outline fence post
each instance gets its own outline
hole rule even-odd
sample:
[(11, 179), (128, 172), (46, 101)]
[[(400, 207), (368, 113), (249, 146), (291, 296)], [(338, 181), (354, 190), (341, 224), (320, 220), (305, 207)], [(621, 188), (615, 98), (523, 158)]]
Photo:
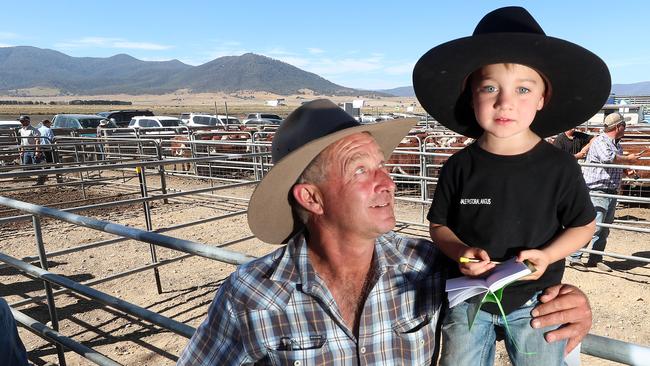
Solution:
[[(48, 269), (47, 258), (42, 238), (42, 234), (40, 222), (40, 217), (36, 215), (32, 216), (36, 244), (37, 246), (40, 263), (42, 269), (47, 271)], [(48, 309), (52, 326), (55, 331), (59, 330), (58, 318), (51, 285), (47, 281), (43, 281), (45, 289), (47, 300)], [(56, 347), (60, 365), (65, 366), (66, 364), (64, 351), (61, 345), (57, 344)]]
[[(159, 167), (159, 172), (161, 187), (162, 194), (165, 195), (167, 194), (166, 183), (166, 178), (165, 173), (164, 164), (161, 163), (158, 167)], [(156, 147), (158, 160), (162, 161), (163, 159), (162, 148), (162, 143), (156, 143)], [(167, 198), (163, 198), (165, 199), (163, 200), (164, 204), (168, 204), (169, 203)]]
[[(141, 195), (144, 198), (148, 196), (146, 185), (145, 170), (141, 167), (137, 167), (136, 172), (138, 173), (139, 181), (140, 185)], [(152, 225), (151, 214), (149, 204), (147, 201), (143, 201), (143, 206), (144, 210), (146, 227), (147, 231), (153, 231)], [(158, 294), (162, 294), (162, 290), (160, 278), (158, 269), (156, 266), (153, 270), (158, 293)], [(150, 251), (151, 255), (152, 263), (158, 263), (156, 249), (154, 244), (150, 244)]]

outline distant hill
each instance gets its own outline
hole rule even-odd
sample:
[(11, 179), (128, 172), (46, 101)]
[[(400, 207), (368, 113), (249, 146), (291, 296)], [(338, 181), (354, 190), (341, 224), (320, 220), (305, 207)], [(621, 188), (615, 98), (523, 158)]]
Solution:
[(630, 96), (646, 95), (644, 96), (650, 95), (650, 80), (645, 82), (641, 82), (629, 84), (612, 84), (612, 92), (618, 95), (632, 95)]
[(168, 85), (175, 88), (186, 87), (198, 92), (209, 91), (222, 91), (231, 92), (241, 90), (261, 90), (278, 94), (285, 95), (298, 93), (300, 89), (309, 89), (319, 94), (334, 95), (353, 95), (358, 94), (359, 90), (343, 87), (333, 83), (313, 73), (307, 72), (291, 65), (268, 57), (248, 53), (241, 56), (229, 56), (218, 58), (205, 64), (187, 69), (173, 76)]
[(378, 90), (381, 92), (400, 97), (411, 97), (415, 96), (414, 90), (412, 86), (407, 86), (403, 87), (399, 87), (391, 89)]
[(142, 61), (125, 54), (121, 54), (106, 58), (72, 57), (57, 51), (26, 46), (0, 48), (0, 92), (9, 93), (18, 89), (41, 87), (58, 89), (62, 93), (95, 95), (120, 93), (135, 94), (162, 94), (181, 89), (189, 89), (194, 92), (231, 92), (244, 90), (265, 91), (283, 95), (299, 93), (300, 89), (309, 89), (318, 94), (329, 95), (364, 95), (375, 92), (362, 91), (337, 85), (319, 76), (274, 59), (250, 53), (239, 56), (222, 57), (198, 66), (187, 65), (177, 60), (159, 62), (155, 61)]

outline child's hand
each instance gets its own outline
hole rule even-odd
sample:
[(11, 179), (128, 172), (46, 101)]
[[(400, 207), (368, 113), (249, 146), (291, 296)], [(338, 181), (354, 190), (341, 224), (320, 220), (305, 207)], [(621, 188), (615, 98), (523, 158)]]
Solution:
[(541, 277), (544, 273), (550, 263), (549, 258), (546, 253), (541, 250), (534, 249), (530, 249), (521, 251), (517, 257), (517, 262), (522, 262), (525, 260), (527, 260), (535, 267), (536, 271), (529, 275), (525, 277), (521, 278), (521, 280), (535, 280)]
[(465, 275), (474, 277), (475, 276), (479, 276), (492, 270), (495, 266), (495, 264), (491, 262), (488, 253), (484, 250), (479, 248), (473, 247), (468, 247), (460, 251), (458, 258), (462, 257), (476, 259), (480, 260), (480, 262), (472, 263), (459, 263), (459, 268), (461, 272)]

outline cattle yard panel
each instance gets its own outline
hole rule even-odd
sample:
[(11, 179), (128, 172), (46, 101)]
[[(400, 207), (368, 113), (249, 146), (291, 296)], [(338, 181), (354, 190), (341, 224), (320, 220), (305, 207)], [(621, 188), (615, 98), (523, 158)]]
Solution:
[[(194, 175), (198, 177), (223, 179), (217, 173), (214, 177), (210, 169), (229, 168), (219, 172), (228, 180), (228, 175), (235, 171), (246, 175), (247, 181), (238, 184), (251, 184), (263, 176), (271, 166), (269, 133), (252, 133), (249, 140), (240, 141), (228, 139), (186, 140), (194, 154), (187, 157), (175, 157), (171, 154), (173, 137), (182, 135), (176, 135), (161, 139), (126, 138), (111, 136), (100, 141), (110, 147), (104, 151), (109, 157), (106, 162), (82, 158), (78, 160), (52, 167), (49, 176), (58, 173), (65, 175), (67, 184), (73, 184), (70, 177), (83, 173), (87, 173), (96, 170), (115, 170), (133, 173), (135, 167), (142, 166), (142, 174), (149, 171), (150, 175), (155, 175), (174, 162), (189, 162), (195, 166)], [(391, 170), (397, 166), (404, 171), (393, 173), (399, 190), (399, 199), (417, 203), (425, 207), (429, 205), (437, 176), (440, 167), (449, 155), (462, 147), (441, 146), (441, 141), (434, 141), (435, 137), (427, 137), (421, 142), (420, 137), (407, 139), (417, 145), (397, 150), (394, 156), (410, 156), (411, 158), (387, 164)], [(150, 195), (140, 192), (141, 196), (136, 202), (149, 202), (155, 200), (185, 198), (219, 188), (209, 187), (187, 192), (166, 193)], [(62, 141), (62, 149), (69, 154), (77, 148), (77, 156), (88, 152), (73, 144), (90, 146), (99, 142), (90, 140)], [(13, 171), (0, 170), (0, 181), (36, 175), (43, 172), (29, 172), (15, 167)], [(638, 228), (646, 222), (626, 222), (623, 226), (618, 220), (609, 228), (642, 232), (650, 229)], [(583, 346), (582, 352), (616, 360), (618, 356), (612, 356), (607, 350), (604, 357), (601, 349), (595, 350), (589, 345), (593, 337), (589, 336)], [(133, 191), (134, 187), (123, 183), (101, 181), (99, 177), (86, 177), (86, 184), (91, 185), (97, 184), (121, 186)], [(154, 261), (132, 271), (149, 270), (182, 258), (181, 257), (166, 259), (158, 262)], [(128, 236), (122, 236), (117, 239), (110, 239), (101, 243), (89, 243), (88, 248), (109, 244), (118, 240), (128, 240)], [(614, 257), (642, 261), (647, 263), (648, 259), (611, 253), (602, 253)], [(643, 203), (650, 202), (649, 198), (619, 197), (619, 199)], [(96, 208), (116, 204), (124, 204), (135, 200), (126, 200), (123, 202), (109, 203), (86, 206)], [(208, 167), (208, 177), (199, 175), (197, 167)], [(621, 166), (627, 168), (635, 168), (641, 172), (650, 171), (649, 167)], [(15, 216), (15, 220), (32, 216)], [(425, 224), (408, 223), (409, 226), (419, 225), (426, 226)], [(451, 136), (436, 136), (440, 140)], [(152, 188), (149, 193), (161, 191)], [(48, 253), (47, 258), (58, 253)], [(53, 294), (65, 293), (65, 289)], [(647, 347), (641, 347), (641, 351), (647, 351)], [(244, 214), (243, 210), (233, 214)], [(246, 240), (251, 238), (246, 236), (240, 240)], [(135, 235), (138, 229), (129, 233)], [(147, 185), (145, 177), (142, 184)], [(65, 254), (74, 252), (65, 250)], [(226, 133), (217, 136), (230, 135)], [(0, 218), (0, 224), (5, 221)]]

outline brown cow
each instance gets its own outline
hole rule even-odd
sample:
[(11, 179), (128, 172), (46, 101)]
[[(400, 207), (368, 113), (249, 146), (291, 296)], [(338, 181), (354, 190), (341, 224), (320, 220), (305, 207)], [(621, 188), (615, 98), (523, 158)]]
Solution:
[[(192, 158), (191, 146), (186, 142), (190, 139), (186, 136), (175, 136), (170, 139), (171, 146), (170, 147), (170, 153), (172, 157), (177, 158)], [(190, 162), (181, 163), (181, 167), (182, 171), (190, 171), (191, 167)], [(177, 168), (176, 163), (174, 163), (174, 170), (178, 169)]]

